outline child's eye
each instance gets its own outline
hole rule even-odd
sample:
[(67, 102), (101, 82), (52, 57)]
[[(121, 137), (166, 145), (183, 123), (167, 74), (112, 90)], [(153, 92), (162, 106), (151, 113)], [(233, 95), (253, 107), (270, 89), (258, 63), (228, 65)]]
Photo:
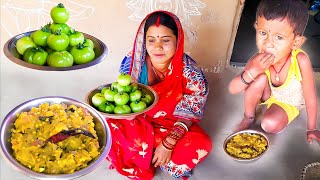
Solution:
[(263, 31), (258, 32), (261, 34), (259, 35), (263, 35), (263, 36), (267, 34)]
[(282, 40), (284, 38), (280, 36), (276, 36), (276, 38), (275, 36), (276, 40)]

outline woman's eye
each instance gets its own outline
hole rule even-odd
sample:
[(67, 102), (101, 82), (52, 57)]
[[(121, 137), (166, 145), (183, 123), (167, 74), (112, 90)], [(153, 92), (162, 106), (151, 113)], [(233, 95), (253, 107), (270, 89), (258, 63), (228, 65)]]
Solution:
[(164, 43), (171, 41), (168, 39), (163, 39), (162, 42), (166, 42)]
[(282, 40), (284, 38), (280, 36), (278, 36), (274, 37), (278, 40)]
[(155, 40), (153, 39), (148, 39), (148, 42), (153, 43), (151, 42), (155, 42)]

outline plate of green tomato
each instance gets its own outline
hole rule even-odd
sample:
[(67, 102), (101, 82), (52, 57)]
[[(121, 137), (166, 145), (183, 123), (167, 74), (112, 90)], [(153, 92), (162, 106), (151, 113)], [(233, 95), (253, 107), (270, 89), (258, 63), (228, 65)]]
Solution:
[(137, 116), (146, 112), (153, 108), (157, 104), (158, 100), (158, 95), (155, 90), (151, 87), (140, 83), (132, 82), (130, 75), (126, 74), (120, 74), (115, 82), (108, 84), (102, 85), (92, 90), (86, 95), (85, 99), (86, 103), (93, 107), (102, 114), (105, 118), (120, 119), (125, 119), (130, 120)]
[(50, 13), (53, 22), (45, 25), (37, 30), (27, 32), (14, 36), (5, 43), (3, 50), (8, 59), (15, 63), (28, 68), (49, 71), (65, 71), (85, 68), (99, 63), (104, 60), (107, 55), (108, 50), (106, 45), (100, 40), (93, 36), (76, 30), (67, 24), (69, 17), (69, 12), (63, 4), (59, 3), (57, 6), (53, 7)]

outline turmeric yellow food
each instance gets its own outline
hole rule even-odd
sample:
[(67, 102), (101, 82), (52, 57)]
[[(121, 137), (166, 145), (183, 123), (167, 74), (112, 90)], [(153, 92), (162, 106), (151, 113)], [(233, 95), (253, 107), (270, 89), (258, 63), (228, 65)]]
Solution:
[(238, 134), (231, 138), (228, 142), (226, 146), (226, 151), (231, 155), (237, 158), (242, 159), (249, 159), (257, 157), (265, 151), (268, 145), (267, 140), (262, 136), (258, 134), (244, 133), (240, 134)]
[[(14, 157), (23, 165), (37, 172), (40, 172), (48, 174), (67, 174), (84, 168), (100, 154), (100, 149), (98, 140), (94, 126), (93, 118), (89, 112), (85, 109), (74, 105), (56, 104), (49, 105), (49, 103), (45, 103), (33, 108), (30, 111), (17, 114), (17, 118), (11, 131), (11, 141)], [(66, 139), (55, 144), (47, 141), (47, 139), (63, 130), (75, 129), (76, 128), (80, 128), (89, 131), (96, 138), (91, 138), (81, 134), (75, 136), (71, 136)]]

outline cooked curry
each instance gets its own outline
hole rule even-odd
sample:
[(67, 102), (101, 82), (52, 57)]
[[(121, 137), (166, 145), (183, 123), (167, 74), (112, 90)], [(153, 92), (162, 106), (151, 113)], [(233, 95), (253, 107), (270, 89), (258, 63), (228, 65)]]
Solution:
[(268, 144), (266, 138), (258, 134), (244, 133), (241, 134), (238, 134), (231, 138), (228, 142), (226, 146), (226, 151), (231, 155), (237, 158), (242, 159), (249, 159), (254, 158), (258, 156), (264, 152), (267, 148)]
[[(30, 111), (19, 113), (12, 129), (11, 141), (14, 157), (23, 165), (35, 171), (50, 174), (63, 174), (72, 173), (88, 166), (90, 162), (94, 160), (100, 153), (100, 149), (98, 140), (94, 126), (93, 118), (89, 112), (85, 109), (74, 105), (56, 104), (49, 105), (49, 103), (45, 103), (33, 108)], [(47, 140), (54, 135), (64, 130), (76, 129), (77, 127), (88, 131), (96, 138), (92, 138), (81, 134), (75, 136), (71, 136), (64, 140), (57, 143), (48, 142)]]

